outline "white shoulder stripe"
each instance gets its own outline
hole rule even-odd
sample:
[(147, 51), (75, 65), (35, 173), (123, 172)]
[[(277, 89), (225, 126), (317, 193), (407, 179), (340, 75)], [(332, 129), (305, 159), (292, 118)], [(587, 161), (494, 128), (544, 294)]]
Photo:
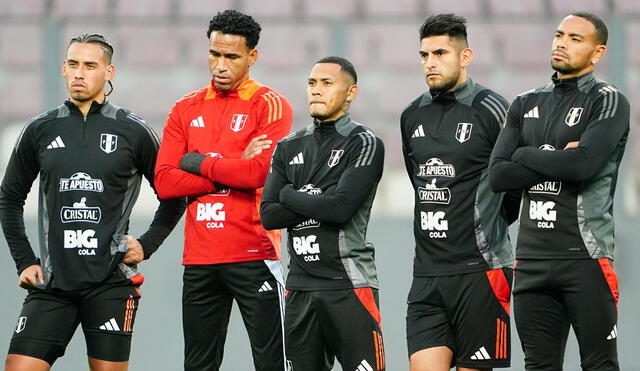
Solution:
[(485, 100), (484, 100), (480, 103), (484, 106), (492, 113), (498, 123), (501, 125), (504, 120), (492, 106)]
[(356, 162), (355, 167), (367, 166), (371, 164), (377, 147), (377, 143), (375, 139), (374, 135), (369, 132), (365, 131), (357, 134), (361, 139), (363, 143), (360, 155)]
[(141, 125), (147, 132), (152, 139), (157, 150), (158, 147), (159, 148), (160, 141), (154, 130), (153, 131), (149, 125), (142, 119), (133, 113), (129, 113), (126, 117), (137, 123)]

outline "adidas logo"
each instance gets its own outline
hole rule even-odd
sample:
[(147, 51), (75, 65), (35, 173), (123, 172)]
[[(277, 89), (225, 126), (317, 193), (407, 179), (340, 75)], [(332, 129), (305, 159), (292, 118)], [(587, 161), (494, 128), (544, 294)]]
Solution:
[(266, 281), (265, 281), (258, 291), (259, 292), (263, 292), (272, 291), (273, 289), (271, 285)]
[(110, 319), (110, 320), (106, 322), (98, 328), (101, 330), (116, 331), (120, 331), (120, 329), (115, 319), (113, 318)]
[(425, 137), (425, 135), (424, 130), (422, 125), (419, 125), (417, 129), (414, 132), (411, 138)]
[(481, 347), (478, 351), (474, 352), (476, 353), (470, 357), (473, 360), (487, 360), (491, 359), (490, 355), (488, 353), (485, 348), (486, 347)]
[(363, 360), (356, 369), (356, 371), (373, 371), (373, 369), (369, 363), (365, 360)]
[(617, 325), (614, 325), (614, 326), (610, 334), (606, 339), (608, 340), (612, 340), (616, 338), (617, 338)]
[(193, 127), (199, 127), (203, 128), (205, 127), (202, 116), (200, 116), (195, 119), (191, 121), (190, 126)]
[(65, 148), (65, 145), (62, 140), (60, 136), (58, 136), (45, 148), (50, 149), (61, 148)]
[(536, 106), (524, 115), (524, 118), (539, 118), (538, 106)]
[(303, 164), (304, 162), (303, 156), (302, 152), (299, 152), (289, 163), (290, 165), (299, 164)]

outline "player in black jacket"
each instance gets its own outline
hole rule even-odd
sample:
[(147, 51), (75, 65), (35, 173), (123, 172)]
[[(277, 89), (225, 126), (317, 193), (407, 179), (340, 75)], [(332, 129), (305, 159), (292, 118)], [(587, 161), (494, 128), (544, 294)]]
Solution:
[(274, 151), (270, 172), (265, 185), (260, 212), (262, 222), (267, 229), (287, 228), (290, 263), (286, 286), (288, 291), (285, 315), (285, 339), (287, 358), (292, 370), (321, 371), (330, 370), (335, 356), (345, 370), (385, 370), (385, 363), (377, 291), (379, 287), (375, 267), (373, 245), (366, 240), (366, 232), (376, 188), (382, 174), (384, 154), (383, 142), (367, 128), (351, 120), (347, 109), (358, 93), (356, 72), (352, 64), (341, 57), (327, 57), (317, 62), (310, 72), (307, 91), (310, 112), (314, 120), (313, 124), (281, 140)]
[(612, 206), (618, 170), (626, 144), (629, 128), (630, 106), (624, 95), (613, 86), (594, 77), (592, 70), (606, 52), (607, 28), (600, 18), (588, 13), (575, 13), (563, 19), (555, 33), (551, 63), (555, 73), (550, 84), (518, 96), (511, 105), (506, 124), (493, 151), (490, 170), (491, 187), (496, 191), (523, 190), (523, 200), (516, 254), (518, 260), (514, 294), (514, 306), (516, 323), (524, 351), (527, 370), (561, 370), (569, 327), (573, 326), (580, 347), (581, 363), (584, 370), (618, 370), (616, 345), (617, 331), (617, 278), (612, 266), (614, 243)]
[(414, 231), (416, 246), (413, 283), (408, 298), (407, 327), (407, 342), (412, 370), (447, 370), (454, 364), (459, 370), (484, 369), (495, 367), (508, 367), (510, 362), (510, 290), (514, 260), (508, 236), (508, 219), (516, 219), (519, 197), (507, 200), (502, 193), (493, 193), (488, 184), (488, 166), (490, 155), (506, 115), (508, 105), (503, 97), (471, 80), (466, 70), (474, 54), (467, 44), (465, 19), (451, 14), (429, 16), (420, 29), (420, 55), (426, 81), (430, 89), (411, 103), (401, 115), (401, 129), (405, 164), (415, 192)]
[[(100, 35), (84, 35), (71, 39), (62, 69), (70, 96), (64, 104), (31, 120), (22, 131), (10, 159), (0, 191), (0, 220), (19, 274), (19, 286), (29, 290), (10, 345), (5, 370), (48, 370), (57, 358), (62, 355), (78, 324), (82, 324), (86, 342), (90, 368), (94, 370), (127, 370), (133, 324), (140, 295), (138, 289), (144, 278), (136, 271), (136, 264), (150, 257), (172, 230), (187, 206), (183, 199), (161, 201), (149, 230), (137, 239), (127, 234), (130, 214), (137, 198), (143, 176), (153, 185), (155, 160), (159, 144), (157, 137), (144, 121), (131, 113), (106, 101), (104, 84), (114, 77), (115, 67), (111, 64), (112, 46)], [(23, 205), (34, 180), (39, 175), (39, 221), (40, 259), (36, 258), (24, 230)]]

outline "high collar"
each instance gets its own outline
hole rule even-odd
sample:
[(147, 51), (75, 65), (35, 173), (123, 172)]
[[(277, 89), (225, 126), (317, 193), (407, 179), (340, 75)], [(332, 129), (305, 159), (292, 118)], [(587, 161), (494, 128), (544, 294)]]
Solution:
[(344, 126), (349, 122), (351, 121), (350, 117), (351, 116), (347, 113), (337, 119), (332, 121), (328, 121), (320, 122), (314, 119), (313, 124), (316, 129), (320, 129), (321, 130), (325, 128), (334, 128), (337, 130)]
[(563, 91), (576, 90), (582, 90), (582, 87), (590, 84), (594, 82), (595, 78), (592, 71), (591, 71), (582, 75), (570, 78), (562, 79), (557, 78), (557, 72), (554, 73), (551, 78), (554, 85), (554, 89)]
[[(109, 104), (108, 99), (107, 101), (106, 97), (104, 103), (100, 103), (94, 100), (91, 105), (88, 112), (87, 111), (87, 116), (100, 111), (105, 105)], [(69, 109), (71, 113), (72, 112), (80, 115), (83, 116), (83, 115), (78, 106), (75, 104), (69, 99), (67, 99), (64, 103)]]
[(443, 103), (461, 101), (465, 99), (471, 95), (473, 91), (476, 84), (468, 75), (467, 80), (461, 85), (452, 91), (442, 92), (437, 92), (430, 90), (430, 93), (434, 102)]
[(245, 100), (251, 99), (252, 95), (262, 86), (254, 80), (250, 77), (243, 82), (237, 87), (229, 91), (222, 91), (216, 88), (212, 78), (207, 92), (206, 99), (210, 99), (218, 97), (227, 98), (234, 98), (239, 97)]

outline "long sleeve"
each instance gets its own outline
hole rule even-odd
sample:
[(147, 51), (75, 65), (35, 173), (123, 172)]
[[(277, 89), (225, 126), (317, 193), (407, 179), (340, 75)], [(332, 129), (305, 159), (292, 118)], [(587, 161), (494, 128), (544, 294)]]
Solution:
[(584, 181), (594, 176), (604, 165), (616, 148), (620, 145), (623, 138), (629, 132), (630, 107), (626, 98), (616, 90), (613, 92), (606, 90), (601, 92), (594, 105), (594, 110), (588, 117), (590, 118), (584, 131), (580, 137), (578, 149), (547, 151), (533, 147), (521, 147), (514, 152), (511, 158), (514, 163), (518, 164), (551, 178), (563, 181)]
[(382, 141), (368, 132), (364, 132), (360, 135), (355, 136), (353, 140), (355, 144), (348, 154), (348, 166), (341, 176), (333, 193), (316, 195), (311, 195), (304, 192), (299, 192), (289, 185), (285, 186), (280, 193), (280, 202), (293, 211), (321, 221), (340, 225), (348, 222), (360, 207), (382, 176), (384, 157), (384, 147)]
[[(207, 156), (202, 162), (200, 169), (200, 173), (211, 181), (235, 188), (253, 189), (263, 187), (266, 179), (274, 147), (274, 146), (251, 159), (236, 159)], [(269, 104), (262, 102), (262, 112), (259, 119), (258, 131), (255, 136), (264, 135), (275, 144), (291, 131), (293, 113), (288, 102), (277, 95), (273, 95)]]
[(163, 131), (163, 138), (158, 152), (155, 173), (155, 185), (157, 193), (161, 199), (165, 199), (178, 197), (193, 196), (215, 192), (215, 185), (207, 178), (189, 173), (180, 169), (179, 166), (181, 158), (187, 151), (187, 136), (182, 127), (179, 115), (175, 106), (174, 106), (169, 114), (166, 124)]
[(489, 165), (489, 182), (491, 187), (494, 192), (514, 191), (529, 187), (546, 179), (544, 175), (536, 171), (532, 170), (512, 161), (511, 156), (521, 144), (521, 120), (519, 99), (517, 97), (510, 107), (507, 116), (505, 127), (501, 130), (491, 154)]
[(285, 166), (282, 159), (277, 145), (273, 153), (272, 161), (263, 191), (260, 207), (260, 211), (261, 221), (266, 230), (286, 228), (308, 219), (308, 217), (295, 212), (289, 209), (279, 202), (279, 197), (280, 191), (288, 182), (285, 171)]
[(10, 251), (11, 255), (15, 262), (19, 274), (26, 268), (34, 264), (39, 264), (27, 237), (25, 230), (24, 217), (24, 204), (31, 187), (39, 172), (39, 164), (37, 159), (36, 146), (34, 140), (33, 125), (27, 125), (17, 142), (10, 158), (0, 190), (0, 220)]
[[(144, 258), (148, 259), (159, 247), (176, 225), (182, 216), (186, 208), (187, 203), (184, 197), (168, 199), (160, 200), (159, 205), (156, 211), (153, 219), (147, 231), (142, 235), (138, 239), (142, 246), (144, 251)], [(147, 135), (142, 136), (139, 146), (137, 164), (138, 169), (148, 181), (150, 185), (157, 194), (154, 184), (154, 170), (159, 144), (155, 134), (148, 128)]]

